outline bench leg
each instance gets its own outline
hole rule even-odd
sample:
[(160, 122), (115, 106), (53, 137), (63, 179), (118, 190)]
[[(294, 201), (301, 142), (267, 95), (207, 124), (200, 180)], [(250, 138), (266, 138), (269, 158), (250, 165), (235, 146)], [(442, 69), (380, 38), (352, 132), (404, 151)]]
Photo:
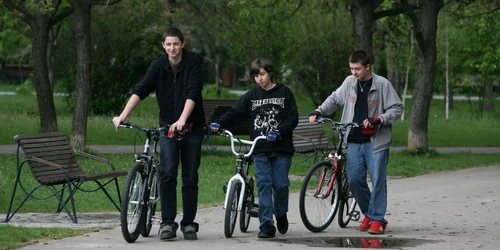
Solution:
[[(65, 211), (73, 222), (74, 223), (78, 223), (77, 218), (75, 206), (73, 196), (77, 189), (77, 187), (75, 187), (72, 191), (71, 188), (71, 184), (65, 184), (62, 188), (61, 194), (55, 196), (57, 197), (59, 202), (58, 204), (57, 213), (59, 213), (64, 209)], [(65, 201), (64, 202), (64, 191), (67, 187), (69, 191), (68, 199), (67, 197)], [(66, 203), (71, 202), (72, 211), (71, 212), (68, 208)], [(56, 193), (57, 189), (56, 191), (54, 187), (51, 187), (54, 189), (54, 193)]]
[(16, 209), (15, 210), (10, 216), (10, 214), (14, 200), (14, 199), (16, 192), (18, 184), (20, 180), (19, 174), (20, 174), (18, 170), (18, 175), (17, 175), (11, 198), (8, 210), (6, 217), (6, 219), (2, 222), (8, 222), (15, 214), (21, 206), (22, 206), (29, 196), (24, 199), (20, 206)]
[[(111, 181), (113, 181), (113, 180), (108, 181), (106, 184), (102, 185), (99, 181), (95, 180), (95, 182), (113, 204), (118, 211), (121, 211), (120, 206), (118, 206), (114, 200), (110, 195), (105, 188), (106, 185)], [(117, 189), (117, 192), (120, 193), (119, 192), (117, 178), (114, 178), (114, 181), (116, 185)], [(118, 194), (118, 198), (120, 199), (120, 205), (121, 203), (121, 199), (119, 194)]]

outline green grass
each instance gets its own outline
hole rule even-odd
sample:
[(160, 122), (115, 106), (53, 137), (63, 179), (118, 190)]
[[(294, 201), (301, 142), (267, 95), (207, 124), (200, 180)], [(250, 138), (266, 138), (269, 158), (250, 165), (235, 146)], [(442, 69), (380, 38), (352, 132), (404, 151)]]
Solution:
[(18, 87), (22, 85), (20, 80), (7, 80), (9, 81), (2, 80), (0, 83), (0, 91), (2, 91), (15, 92)]
[(0, 228), (0, 250), (4, 250), (15, 249), (24, 246), (52, 240), (62, 239), (62, 238), (85, 234), (86, 233), (99, 231), (99, 229), (82, 229), (60, 228), (30, 228), (18, 227), (7, 225), (2, 225)]
[[(445, 121), (443, 100), (436, 100), (431, 103), (428, 124), (428, 138), (430, 147), (457, 146), (485, 147), (500, 146), (500, 108), (494, 112), (480, 114), (476, 112), (477, 102), (470, 104), (466, 101), (454, 101), (454, 108), (450, 112), (450, 118), (448, 122)], [(27, 95), (19, 95), (15, 96), (0, 96), (0, 109), (0, 131), (0, 145), (15, 144), (13, 136), (17, 134), (40, 132), (38, 110), (35, 96)], [(135, 133), (133, 130), (122, 129), (116, 133), (111, 123), (112, 116), (91, 116), (88, 120), (86, 145), (123, 144), (132, 144)], [(146, 98), (129, 117), (129, 121), (141, 126), (158, 126), (158, 108), (155, 98)], [(72, 112), (65, 103), (63, 97), (55, 97), (55, 101), (59, 130), (63, 132), (69, 136), (71, 134)], [(404, 122), (398, 121), (393, 127), (393, 146), (406, 146), (408, 135), (408, 119), (411, 100), (406, 100), (406, 118)], [(297, 93), (297, 99), (300, 115), (307, 115), (313, 108), (312, 103), (305, 97)], [(215, 144), (224, 144), (224, 138), (215, 138)], [(496, 100), (495, 106), (500, 107), (500, 100)]]

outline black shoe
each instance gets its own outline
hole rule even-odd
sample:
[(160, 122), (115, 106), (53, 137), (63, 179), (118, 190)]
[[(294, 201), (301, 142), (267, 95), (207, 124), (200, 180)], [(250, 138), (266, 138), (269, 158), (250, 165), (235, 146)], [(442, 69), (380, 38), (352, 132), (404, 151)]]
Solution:
[(261, 228), (261, 229), (258, 235), (258, 238), (273, 238), (275, 237), (276, 229), (274, 225), (270, 222), (266, 222)]
[(176, 238), (176, 231), (178, 227), (176, 224), (165, 224), (161, 226), (160, 231), (161, 231), (160, 238), (162, 240), (171, 240), (175, 238)]
[(278, 232), (282, 234), (285, 234), (288, 230), (289, 223), (288, 222), (286, 212), (285, 215), (281, 217), (276, 217), (277, 225)]
[(197, 224), (189, 224), (187, 225), (182, 227), (182, 230), (184, 235), (184, 239), (187, 240), (197, 240), (197, 236), (198, 226)]

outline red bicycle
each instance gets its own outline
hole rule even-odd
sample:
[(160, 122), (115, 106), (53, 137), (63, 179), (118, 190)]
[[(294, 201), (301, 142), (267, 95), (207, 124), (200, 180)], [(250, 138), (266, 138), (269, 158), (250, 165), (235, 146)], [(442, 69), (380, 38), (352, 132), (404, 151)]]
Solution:
[(331, 119), (322, 117), (318, 117), (317, 122), (322, 124), (326, 122), (331, 124), (332, 139), (335, 139), (335, 134), (338, 134), (339, 140), (335, 152), (330, 153), (324, 161), (318, 162), (311, 167), (304, 179), (301, 187), (299, 199), (299, 205), (300, 215), (303, 223), (307, 229), (313, 232), (320, 232), (326, 229), (332, 222), (338, 211), (338, 225), (344, 229), (351, 220), (358, 221), (360, 217), (360, 212), (355, 210), (357, 203), (350, 190), (347, 179), (344, 160), (343, 145), (345, 138), (346, 130), (351, 127), (360, 127), (363, 125), (356, 123), (346, 123), (336, 122)]

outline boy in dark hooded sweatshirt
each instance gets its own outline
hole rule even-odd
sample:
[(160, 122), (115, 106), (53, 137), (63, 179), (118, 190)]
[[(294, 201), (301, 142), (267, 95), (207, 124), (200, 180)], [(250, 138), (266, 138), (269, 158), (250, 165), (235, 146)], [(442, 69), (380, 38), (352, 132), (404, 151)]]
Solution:
[(282, 234), (286, 233), (288, 229), (287, 211), (288, 211), (289, 182), (288, 175), (294, 151), (293, 142), (293, 131), (298, 123), (298, 113), (294, 96), (290, 89), (282, 84), (273, 83), (274, 70), (270, 60), (259, 58), (253, 61), (251, 65), (251, 75), (258, 86), (250, 90), (238, 100), (236, 104), (215, 123), (211, 123), (210, 127), (213, 132), (217, 132), (221, 128), (228, 128), (245, 119), (251, 119), (249, 132), (251, 141), (261, 135), (267, 136), (267, 141), (260, 140), (255, 147), (253, 156), (259, 201), (259, 238), (270, 238), (275, 237), (276, 229), (274, 225), (273, 212), (276, 217), (278, 230)]
[(161, 55), (152, 62), (145, 76), (136, 86), (131, 97), (120, 115), (112, 119), (117, 131), (121, 122), (126, 120), (130, 114), (141, 101), (148, 97), (151, 92), (155, 92), (160, 112), (159, 117), (159, 123), (162, 128), (170, 123), (169, 132), (184, 131), (183, 140), (178, 140), (169, 136), (170, 133), (162, 133), (160, 137), (160, 195), (162, 218), (160, 240), (171, 240), (176, 238), (176, 232), (180, 225), (175, 221), (177, 213), (177, 181), (179, 162), (182, 167), (182, 193), (183, 215), (180, 226), (186, 240), (196, 240), (199, 225), (195, 221), (198, 202), (198, 184), (199, 178), (198, 171), (201, 159), (201, 147), (204, 135), (203, 128), (205, 122), (202, 98), (202, 65), (198, 56), (184, 48), (185, 43), (183, 34), (178, 28), (168, 28), (163, 35), (162, 46), (166, 53)]

